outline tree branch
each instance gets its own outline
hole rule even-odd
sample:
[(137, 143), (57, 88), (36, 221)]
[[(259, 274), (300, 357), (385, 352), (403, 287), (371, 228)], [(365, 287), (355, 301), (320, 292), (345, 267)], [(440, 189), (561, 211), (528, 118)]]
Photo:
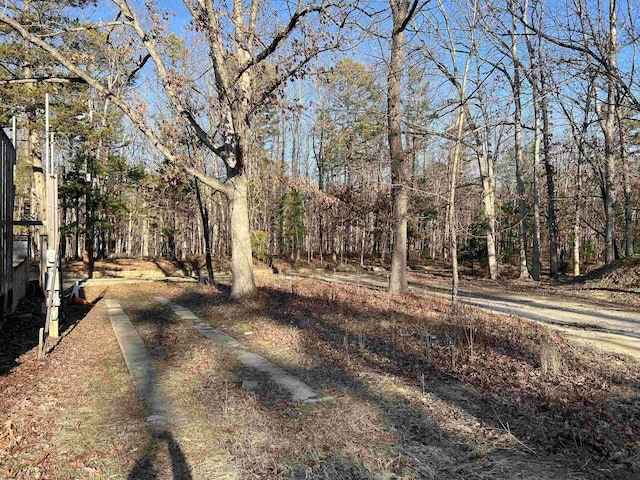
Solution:
[(194, 176), (198, 173), (198, 178), (202, 181), (226, 194), (231, 194), (231, 189), (217, 179), (208, 177), (188, 167), (164, 144), (156, 133), (145, 121), (142, 115), (125, 102), (122, 97), (106, 86), (81, 68), (56, 48), (28, 31), (22, 24), (0, 12), (0, 23), (8, 26), (29, 42), (42, 50), (73, 74), (82, 79), (99, 94), (106, 99), (108, 99), (122, 111), (151, 142), (168, 161)]
[(179, 115), (186, 119), (194, 129), (199, 140), (219, 157), (223, 157), (224, 153), (222, 147), (215, 144), (207, 132), (203, 129), (190, 110), (184, 103), (177, 93), (171, 80), (163, 59), (156, 47), (156, 42), (154, 37), (148, 35), (142, 27), (140, 22), (127, 0), (114, 0), (114, 2), (121, 10), (126, 19), (128, 20), (138, 36), (143, 43), (149, 55), (153, 60), (156, 66), (156, 70), (165, 90), (170, 98)]
[(325, 3), (322, 5), (310, 6), (302, 10), (297, 10), (291, 17), (287, 25), (275, 35), (270, 43), (260, 52), (243, 65), (241, 65), (235, 76), (234, 83), (238, 81), (240, 78), (249, 68), (262, 62), (278, 49), (280, 45), (291, 33), (302, 19), (309, 14), (323, 11), (333, 6), (338, 6), (338, 3)]
[(19, 78), (8, 80), (0, 80), (0, 86), (7, 86), (28, 84), (45, 83), (67, 84), (78, 83), (87, 83), (84, 79), (78, 76), (72, 77), (45, 77), (23, 78)]
[(199, 171), (194, 169), (190, 167), (184, 167), (185, 172), (193, 176), (208, 186), (228, 196), (232, 194), (232, 188), (228, 185), (224, 183), (213, 177), (208, 176)]
[(585, 45), (581, 45), (577, 43), (563, 40), (548, 34), (536, 27), (528, 23), (527, 19), (522, 14), (517, 16), (518, 19), (525, 27), (530, 29), (536, 34), (548, 41), (560, 47), (576, 52), (581, 53), (592, 59), (606, 70), (607, 74), (612, 76), (620, 86), (636, 109), (640, 110), (640, 101), (633, 92), (631, 88), (623, 79), (620, 75), (620, 70), (616, 67), (612, 66), (606, 58)]

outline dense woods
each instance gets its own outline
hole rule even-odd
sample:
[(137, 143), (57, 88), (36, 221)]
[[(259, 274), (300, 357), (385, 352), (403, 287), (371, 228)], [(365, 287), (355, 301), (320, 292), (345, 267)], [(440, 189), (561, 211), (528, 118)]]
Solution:
[(496, 278), (507, 264), (523, 279), (582, 273), (586, 265), (611, 262), (637, 252), (639, 164), (637, 156), (638, 84), (635, 63), (640, 26), (632, 2), (511, 0), (504, 2), (390, 0), (386, 2), (245, 1), (113, 2), (23, 0), (7, 4), (0, 12), (0, 115), (3, 128), (17, 118), (19, 163), (16, 218), (39, 218), (43, 195), (44, 93), (50, 93), (55, 167), (60, 177), (60, 199), (65, 256), (80, 258), (166, 256), (205, 264), (205, 257), (231, 262), (234, 297), (253, 292), (252, 257), (265, 262), (278, 255), (295, 265), (304, 260), (330, 265), (391, 266), (391, 292), (406, 291), (406, 265), (437, 261), (457, 262)]

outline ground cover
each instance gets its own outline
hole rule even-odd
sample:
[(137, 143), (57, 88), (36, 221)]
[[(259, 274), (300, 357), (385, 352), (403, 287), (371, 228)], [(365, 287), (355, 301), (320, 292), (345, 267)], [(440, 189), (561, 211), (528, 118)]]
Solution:
[[(51, 345), (53, 349), (46, 360), (38, 360), (36, 349), (38, 330), (42, 323), (37, 315), (10, 321), (0, 335), (0, 351), (17, 354), (0, 373), (0, 478), (30, 479), (35, 478), (57, 479), (64, 478), (126, 478), (127, 472), (146, 445), (146, 433), (143, 425), (144, 417), (103, 307), (99, 303), (94, 307), (73, 306), (68, 308), (68, 320), (60, 341)], [(87, 298), (94, 301), (99, 294), (97, 291)]]
[[(94, 308), (72, 307), (77, 319), (45, 362), (38, 361), (27, 343), (22, 356), (7, 362), (0, 381), (0, 474), (12, 478), (264, 478), (315, 479), (398, 478), (541, 478), (631, 479), (640, 476), (640, 414), (637, 408), (640, 385), (639, 365), (628, 358), (574, 346), (552, 329), (515, 318), (493, 315), (471, 308), (451, 314), (447, 300), (416, 294), (395, 296), (355, 286), (331, 285), (309, 280), (285, 280), (266, 271), (258, 271), (259, 295), (242, 303), (226, 301), (224, 290), (192, 284), (146, 283), (86, 287), (87, 299), (98, 300)], [(159, 433), (144, 429), (144, 414), (129, 380), (100, 299), (117, 298), (158, 363), (161, 381), (179, 421)], [(226, 348), (209, 340), (154, 299), (158, 294), (193, 310), (204, 322), (228, 332), (244, 345), (289, 370), (331, 400), (316, 404), (293, 404), (269, 382), (242, 368)], [(259, 381), (253, 392), (241, 388), (245, 381)]]

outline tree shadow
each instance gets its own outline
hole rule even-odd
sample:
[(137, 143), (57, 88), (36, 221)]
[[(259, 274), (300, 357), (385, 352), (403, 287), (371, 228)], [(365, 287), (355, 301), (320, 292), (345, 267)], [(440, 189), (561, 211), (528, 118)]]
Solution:
[[(158, 358), (166, 355), (167, 351), (165, 338), (166, 330), (172, 322), (172, 315), (162, 306), (137, 311), (134, 319), (122, 312), (111, 318), (115, 330), (126, 346), (120, 345), (127, 352), (126, 359), (135, 388), (146, 414), (146, 419), (149, 435), (145, 452), (139, 458), (127, 477), (129, 479), (154, 479), (164, 475), (165, 464), (158, 465), (156, 461), (158, 450), (164, 443), (167, 447), (171, 463), (172, 479), (177, 480), (192, 480), (191, 468), (180, 446), (169, 429), (169, 425), (176, 421), (165, 393), (161, 386), (161, 376), (158, 370)], [(146, 324), (153, 327), (151, 345), (145, 345), (141, 335), (137, 333), (134, 324)], [(161, 472), (156, 471), (157, 467), (161, 467)]]
[[(552, 468), (553, 458), (569, 458), (573, 469), (594, 461), (600, 466), (591, 473), (582, 472), (575, 478), (637, 478), (638, 453), (633, 441), (640, 429), (640, 412), (634, 406), (635, 398), (611, 398), (605, 401), (563, 402), (548, 396), (548, 392), (540, 392), (538, 396), (517, 401), (506, 391), (483, 392), (481, 381), (462, 380), (432, 363), (423, 355), (409, 352), (388, 338), (347, 331), (321, 318), (321, 312), (347, 310), (356, 318), (384, 318), (395, 312), (368, 307), (358, 310), (346, 302), (335, 301), (317, 296), (305, 296), (273, 289), (260, 289), (268, 298), (267, 303), (259, 301), (238, 306), (245, 309), (244, 316), (265, 315), (282, 325), (304, 331), (301, 352), (317, 353), (319, 343), (335, 349), (344, 349), (346, 345), (352, 345), (352, 352), (365, 367), (386, 375), (394, 375), (498, 430), (512, 434), (538, 453), (543, 453), (551, 458), (544, 462), (545, 468)], [(334, 389), (351, 393), (375, 404), (384, 412), (389, 400), (372, 394), (367, 386), (344, 371), (342, 367), (325, 358), (320, 368), (289, 370), (315, 389)], [(424, 426), (434, 421), (423, 411), (395, 398), (394, 419), (388, 410), (384, 417), (394, 426), (394, 431), (406, 434), (411, 450), (437, 437), (439, 443), (452, 441), (460, 448), (457, 442), (439, 432), (434, 438), (433, 430), (425, 431)], [(538, 353), (510, 338), (488, 335), (484, 341), (504, 354), (538, 367)], [(535, 455), (527, 453), (526, 457), (531, 464), (543, 462)], [(189, 307), (189, 296), (173, 300)], [(626, 430), (629, 444), (620, 444)], [(416, 322), (409, 314), (400, 315)], [(447, 478), (458, 478), (449, 471)], [(216, 299), (217, 303), (224, 303), (225, 299)], [(423, 426), (414, 426), (414, 420)], [(613, 447), (622, 449), (618, 454)], [(449, 452), (452, 443), (445, 448)]]
[[(59, 337), (56, 339), (49, 338), (49, 347), (47, 351), (47, 355), (53, 353), (69, 334), (71, 334), (80, 323), (99, 302), (103, 299), (107, 289), (103, 290), (100, 294), (89, 303), (83, 304), (71, 304), (73, 286), (63, 292), (63, 301), (60, 307)], [(86, 296), (84, 287), (79, 285), (79, 298), (86, 301)]]
[[(38, 346), (39, 330), (45, 326), (45, 316), (44, 312), (45, 298), (38, 285), (38, 281), (32, 281), (29, 286), (27, 294), (20, 302), (15, 312), (8, 319), (0, 333), (0, 375), (6, 375), (19, 365), (21, 356)], [(67, 301), (71, 290), (70, 288), (63, 297), (64, 299), (60, 308), (59, 335), (57, 339), (49, 338), (49, 347), (47, 354), (52, 353), (64, 338), (72, 332), (102, 298), (102, 294), (90, 304), (84, 305), (69, 305)], [(85, 298), (83, 288), (79, 288), (81, 298)]]
[(7, 318), (0, 334), (0, 375), (7, 375), (20, 364), (19, 358), (24, 354), (38, 345), (39, 329), (43, 327), (45, 319), (41, 309), (44, 304), (44, 296), (36, 281), (30, 282), (26, 296), (20, 300), (15, 312)]

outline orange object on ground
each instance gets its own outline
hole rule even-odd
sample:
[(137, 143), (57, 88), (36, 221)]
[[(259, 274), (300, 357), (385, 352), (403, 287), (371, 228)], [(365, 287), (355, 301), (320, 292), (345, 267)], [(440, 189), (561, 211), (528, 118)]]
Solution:
[(72, 295), (69, 301), (69, 304), (74, 305), (88, 305), (91, 303), (77, 296), (73, 295)]
[(89, 305), (90, 303), (80, 297), (79, 287), (79, 283), (76, 281), (73, 288), (71, 296), (69, 300), (69, 304), (74, 305)]

